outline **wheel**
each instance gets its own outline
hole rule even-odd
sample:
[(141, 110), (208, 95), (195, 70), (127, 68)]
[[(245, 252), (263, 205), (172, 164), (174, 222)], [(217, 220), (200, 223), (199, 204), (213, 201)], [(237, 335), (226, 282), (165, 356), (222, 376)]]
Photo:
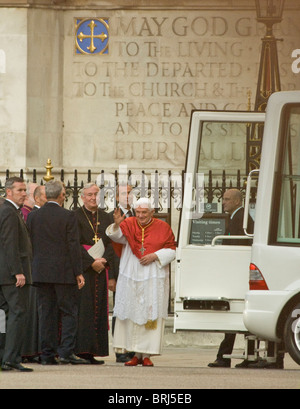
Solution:
[(300, 366), (300, 304), (297, 304), (291, 312), (290, 312), (285, 325), (284, 334), (285, 348), (295, 362)]

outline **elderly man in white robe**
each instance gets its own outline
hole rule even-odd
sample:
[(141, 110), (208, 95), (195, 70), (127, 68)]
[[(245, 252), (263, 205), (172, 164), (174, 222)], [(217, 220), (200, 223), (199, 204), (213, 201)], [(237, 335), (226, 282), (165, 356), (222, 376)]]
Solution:
[(123, 353), (127, 351), (135, 351), (135, 357), (124, 365), (128, 366), (153, 366), (150, 356), (162, 354), (165, 321), (168, 315), (169, 287), (169, 265), (175, 258), (176, 245), (174, 235), (169, 225), (163, 221), (154, 218), (154, 211), (151, 207), (150, 199), (143, 198), (138, 200), (135, 206), (136, 217), (126, 219), (117, 208), (114, 214), (114, 223), (106, 229), (106, 233), (114, 242), (119, 243), (119, 254), (121, 255), (119, 279), (117, 284), (114, 314), (116, 322), (113, 345), (117, 353)]

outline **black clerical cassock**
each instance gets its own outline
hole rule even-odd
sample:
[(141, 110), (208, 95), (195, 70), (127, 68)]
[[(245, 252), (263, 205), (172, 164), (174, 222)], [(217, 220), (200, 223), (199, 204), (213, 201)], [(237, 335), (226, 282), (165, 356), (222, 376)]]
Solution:
[(78, 223), (80, 235), (80, 241), (82, 246), (83, 272), (85, 280), (85, 286), (80, 292), (79, 324), (76, 351), (77, 354), (85, 356), (93, 361), (92, 356), (109, 356), (109, 348), (108, 333), (109, 329), (108, 312), (108, 287), (107, 274), (105, 270), (100, 273), (95, 272), (92, 267), (94, 260), (83, 246), (93, 246), (95, 243), (95, 232), (99, 239), (102, 238), (105, 248), (105, 252), (103, 256), (108, 262), (108, 264), (113, 263), (113, 251), (111, 243), (105, 233), (106, 228), (111, 224), (108, 214), (99, 209), (94, 214), (83, 207), (75, 211)]

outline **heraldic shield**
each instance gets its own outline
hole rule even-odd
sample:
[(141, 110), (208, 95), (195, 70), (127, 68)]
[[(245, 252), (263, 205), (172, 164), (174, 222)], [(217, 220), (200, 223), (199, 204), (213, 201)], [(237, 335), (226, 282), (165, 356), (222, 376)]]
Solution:
[(108, 19), (99, 18), (87, 19), (78, 19), (77, 17), (76, 22), (76, 54), (97, 55), (108, 54), (109, 32), (109, 23)]

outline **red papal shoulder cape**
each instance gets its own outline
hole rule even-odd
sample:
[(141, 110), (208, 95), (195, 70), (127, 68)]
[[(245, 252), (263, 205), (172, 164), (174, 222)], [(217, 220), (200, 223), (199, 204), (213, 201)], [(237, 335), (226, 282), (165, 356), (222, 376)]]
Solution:
[[(139, 259), (140, 259), (144, 256), (154, 253), (162, 249), (168, 249), (176, 250), (176, 244), (174, 235), (170, 226), (162, 220), (153, 218), (147, 226), (144, 226), (144, 241), (143, 245), (145, 250), (143, 255), (141, 251), (143, 234), (142, 229), (135, 217), (125, 219), (121, 224), (120, 228), (123, 234), (126, 238), (134, 255)], [(119, 256), (121, 255), (122, 247), (113, 245), (115, 250)]]

